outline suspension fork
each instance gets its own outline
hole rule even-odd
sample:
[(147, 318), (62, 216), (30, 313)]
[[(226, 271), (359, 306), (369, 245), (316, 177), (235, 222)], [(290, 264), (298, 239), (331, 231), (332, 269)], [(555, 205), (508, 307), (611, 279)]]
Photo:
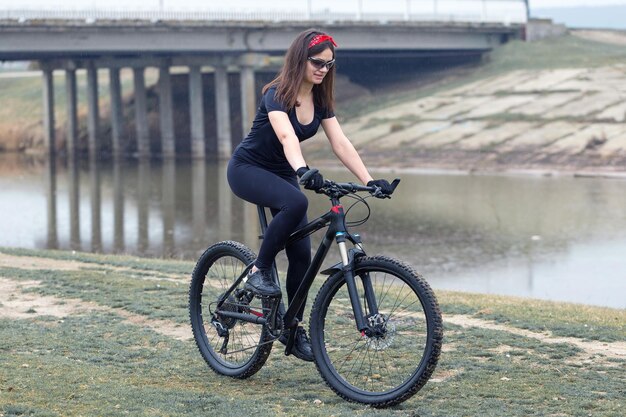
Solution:
[(364, 288), (369, 314), (371, 316), (378, 315), (378, 305), (373, 287), (369, 273), (364, 273), (361, 278)]
[[(358, 331), (364, 334), (369, 328), (369, 324), (366, 320), (363, 308), (357, 288), (354, 273), (354, 251), (348, 251), (346, 247), (346, 233), (341, 231), (336, 233), (336, 240), (338, 245), (342, 263), (342, 272), (348, 291)], [(373, 305), (375, 309), (376, 304), (373, 289), (368, 275), (362, 278), (366, 296), (367, 303), (371, 310)]]

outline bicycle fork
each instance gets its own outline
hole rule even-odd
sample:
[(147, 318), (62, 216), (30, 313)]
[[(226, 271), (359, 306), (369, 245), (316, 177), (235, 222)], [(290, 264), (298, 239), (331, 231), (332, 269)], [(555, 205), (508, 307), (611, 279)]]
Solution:
[[(362, 335), (369, 335), (370, 331), (370, 325), (366, 318), (358, 291), (354, 274), (355, 250), (348, 251), (346, 244), (346, 232), (336, 232), (336, 239), (339, 249), (341, 259), (343, 276), (347, 287), (356, 323), (357, 329)], [(376, 316), (378, 313), (376, 300), (369, 273), (364, 273), (361, 278), (365, 294), (365, 299), (369, 312), (368, 316)], [(361, 250), (360, 242), (356, 242), (357, 249)]]

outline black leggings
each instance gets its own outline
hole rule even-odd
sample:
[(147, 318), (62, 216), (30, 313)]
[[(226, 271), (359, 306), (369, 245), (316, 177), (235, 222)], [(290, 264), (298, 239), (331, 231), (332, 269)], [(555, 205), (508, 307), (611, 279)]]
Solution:
[[(289, 302), (291, 302), (298, 288), (311, 261), (311, 243), (308, 237), (299, 240), (285, 247), (285, 243), (292, 232), (307, 223), (306, 213), (308, 206), (308, 200), (300, 189), (295, 175), (283, 177), (259, 167), (240, 160), (235, 157), (230, 160), (227, 171), (227, 178), (230, 186), (235, 195), (253, 204), (269, 207), (273, 217), (264, 236), (255, 264), (257, 268), (267, 271), (271, 269), (274, 259), (283, 246), (289, 262), (286, 281), (286, 287)], [(304, 307), (297, 314), (298, 320), (302, 320)]]

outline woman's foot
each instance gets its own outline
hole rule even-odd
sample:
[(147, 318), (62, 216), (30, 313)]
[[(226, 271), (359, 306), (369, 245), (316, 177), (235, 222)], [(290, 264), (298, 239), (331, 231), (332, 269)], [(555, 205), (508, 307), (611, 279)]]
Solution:
[(255, 273), (251, 271), (248, 275), (247, 280), (243, 288), (250, 291), (257, 295), (271, 297), (281, 297), (281, 289), (273, 280), (269, 271), (256, 270)]
[[(304, 328), (299, 326), (296, 331), (295, 338), (295, 342), (291, 353), (298, 358), (302, 360), (310, 362), (314, 361), (314, 357), (312, 351), (311, 344)], [(279, 341), (285, 345), (286, 345), (288, 340), (289, 330), (285, 330), (279, 338)]]

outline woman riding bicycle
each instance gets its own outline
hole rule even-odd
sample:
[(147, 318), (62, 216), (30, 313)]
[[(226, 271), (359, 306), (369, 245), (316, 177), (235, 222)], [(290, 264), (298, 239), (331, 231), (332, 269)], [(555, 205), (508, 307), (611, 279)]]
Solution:
[[(256, 260), (247, 278), (246, 288), (259, 296), (279, 297), (282, 291), (272, 279), (271, 271), (275, 256), (284, 246), (289, 263), (286, 281), (286, 290), (290, 301), (294, 295), (311, 261), (311, 249), (310, 238), (302, 239), (285, 247), (285, 243), (292, 232), (307, 223), (308, 200), (299, 187), (297, 179), (310, 170), (303, 157), (299, 142), (314, 136), (321, 125), (336, 156), (362, 183), (379, 187), (381, 192), (375, 196), (387, 195), (394, 191), (385, 179), (373, 180), (354, 147), (343, 132), (334, 114), (335, 42), (331, 36), (316, 30), (306, 30), (298, 35), (287, 51), (284, 64), (277, 77), (262, 89), (263, 95), (250, 132), (235, 150), (228, 166), (227, 176), (232, 191), (239, 197), (254, 204), (270, 208), (273, 218), (266, 231)], [(308, 361), (313, 361), (311, 346), (303, 327), (298, 327), (293, 352), (296, 357)], [(312, 190), (320, 190), (324, 182), (322, 175), (318, 171), (309, 177), (303, 187)], [(302, 322), (304, 303), (296, 318)], [(287, 339), (284, 333), (279, 340), (285, 344)]]

